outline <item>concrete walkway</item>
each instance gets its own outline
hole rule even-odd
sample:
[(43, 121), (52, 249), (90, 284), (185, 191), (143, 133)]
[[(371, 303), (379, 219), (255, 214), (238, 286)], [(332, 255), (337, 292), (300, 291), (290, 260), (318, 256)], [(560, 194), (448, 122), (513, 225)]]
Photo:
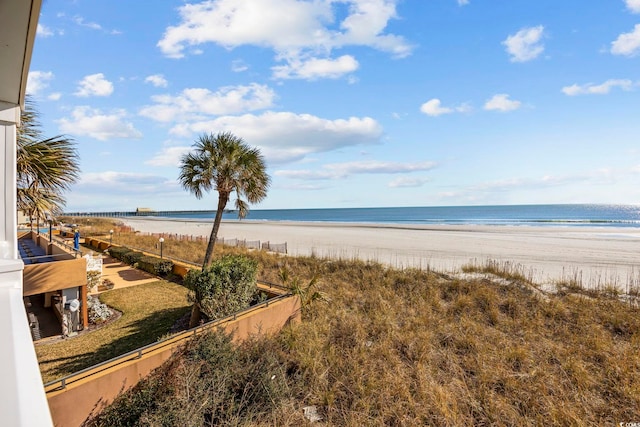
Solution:
[[(103, 280), (107, 279), (113, 283), (113, 289), (117, 289), (158, 281), (158, 278), (150, 274), (132, 267), (118, 260), (107, 255), (103, 256), (103, 267), (102, 278)], [(89, 295), (94, 295), (100, 293), (101, 291), (93, 293)]]

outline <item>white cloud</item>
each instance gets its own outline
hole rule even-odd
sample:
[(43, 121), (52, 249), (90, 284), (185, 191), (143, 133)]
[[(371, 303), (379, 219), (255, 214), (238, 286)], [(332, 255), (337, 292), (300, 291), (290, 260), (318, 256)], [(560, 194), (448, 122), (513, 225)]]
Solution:
[(516, 34), (510, 35), (502, 43), (506, 48), (507, 53), (510, 55), (510, 62), (526, 62), (535, 59), (544, 51), (544, 47), (541, 43), (541, 40), (544, 34), (544, 27), (540, 25), (535, 27), (530, 27), (519, 30)]
[(437, 97), (426, 102), (421, 106), (420, 111), (427, 115), (435, 117), (440, 115), (452, 113), (454, 110), (451, 108), (441, 106), (441, 101)]
[(616, 183), (622, 175), (619, 171), (611, 170), (606, 168), (602, 168), (580, 173), (561, 175), (547, 175), (536, 177), (521, 177), (507, 178), (500, 180), (479, 183), (459, 190), (440, 194), (441, 198), (452, 198), (470, 201), (495, 200), (492, 196), (499, 194), (503, 195), (508, 194), (518, 194), (528, 190), (538, 190), (556, 187), (561, 187), (576, 184), (582, 185), (587, 187), (604, 184), (611, 185)]
[(153, 96), (152, 100), (157, 104), (144, 107), (140, 110), (140, 115), (160, 122), (169, 122), (196, 118), (202, 120), (204, 115), (218, 115), (231, 114), (264, 109), (271, 107), (276, 96), (274, 91), (266, 85), (253, 83), (245, 86), (229, 86), (221, 88), (216, 92), (201, 88), (186, 88), (178, 96), (164, 95)]
[(100, 172), (86, 173), (82, 174), (77, 184), (74, 186), (81, 190), (91, 190), (95, 195), (96, 191), (103, 193), (103, 192), (120, 194), (124, 193), (131, 194), (151, 193), (155, 195), (160, 194), (174, 193), (180, 190), (179, 185), (177, 181), (160, 176), (148, 174), (108, 171)]
[[(169, 26), (157, 45), (166, 56), (174, 58), (184, 57), (186, 49), (192, 51), (195, 47), (205, 43), (215, 43), (229, 49), (244, 45), (251, 45), (273, 49), (277, 60), (285, 62), (284, 68), (274, 67), (281, 75), (302, 77), (303, 73), (295, 73), (303, 64), (323, 59), (328, 60), (333, 74), (338, 63), (342, 68), (346, 66), (353, 68), (354, 62), (344, 65), (345, 59), (331, 59), (332, 50), (352, 46), (365, 46), (389, 53), (395, 57), (405, 57), (411, 53), (412, 47), (401, 36), (384, 33), (390, 20), (396, 18), (396, 5), (399, 0), (355, 0), (333, 1), (271, 0), (206, 0), (196, 4), (187, 4), (179, 8), (181, 22), (176, 26)], [(322, 76), (311, 72), (313, 79)], [(320, 53), (327, 58), (319, 58)]]
[(32, 95), (38, 95), (41, 91), (49, 86), (49, 82), (54, 78), (54, 74), (49, 71), (29, 71), (28, 76), (26, 92)]
[(505, 112), (516, 110), (521, 107), (521, 102), (519, 101), (508, 99), (511, 97), (507, 94), (495, 94), (491, 99), (487, 100), (484, 106), (484, 110), (494, 110), (498, 111)]
[(610, 79), (601, 84), (597, 85), (590, 83), (583, 85), (574, 84), (574, 85), (563, 87), (562, 92), (569, 96), (573, 96), (585, 94), (606, 94), (610, 93), (611, 89), (617, 87), (625, 91), (632, 90), (634, 84), (631, 80), (625, 79)]
[(42, 24), (38, 23), (37, 25), (36, 34), (41, 37), (50, 37), (54, 35), (54, 32), (49, 28)]
[(305, 180), (342, 179), (355, 174), (393, 174), (429, 171), (436, 167), (436, 163), (432, 162), (420, 162), (410, 163), (388, 162), (368, 160), (366, 161), (361, 161), (338, 163), (323, 165), (322, 169), (313, 171), (309, 170), (280, 170), (273, 173), (277, 176), (281, 176), (296, 179)]
[(292, 190), (299, 191), (297, 190), (308, 191), (313, 191), (322, 190), (327, 188), (327, 186), (323, 185), (314, 184), (298, 183), (294, 183), (296, 184), (284, 185), (279, 185), (278, 187), (279, 189)]
[(168, 82), (164, 77), (162, 74), (153, 74), (155, 75), (150, 75), (145, 78), (145, 83), (149, 83), (156, 87), (161, 87), (165, 88), (168, 86)]
[(102, 28), (103, 27), (99, 24), (94, 22), (86, 22), (83, 17), (79, 16), (74, 16), (73, 20), (77, 25), (96, 30), (101, 30)]
[(61, 99), (62, 95), (62, 93), (58, 92), (54, 92), (47, 96), (47, 99), (54, 101), (57, 101)]
[(108, 96), (112, 94), (114, 89), (112, 82), (108, 81), (105, 77), (103, 73), (96, 73), (98, 74), (87, 75), (79, 82), (77, 91), (74, 94), (79, 97), (100, 96)]
[(87, 106), (79, 106), (74, 109), (71, 114), (71, 118), (63, 118), (58, 121), (61, 132), (71, 134), (75, 136), (88, 136), (103, 141), (116, 138), (142, 138), (142, 133), (136, 129), (132, 123), (126, 121), (127, 113), (123, 110), (117, 110), (109, 114), (104, 113), (97, 109), (93, 109)]
[(241, 60), (233, 60), (232, 63), (231, 68), (233, 72), (237, 72), (237, 73), (246, 71), (250, 68)]
[(144, 163), (153, 166), (173, 166), (178, 167), (180, 164), (180, 160), (183, 155), (191, 151), (192, 147), (186, 146), (176, 146), (172, 147), (165, 147), (158, 153), (154, 157)]
[[(122, 34), (122, 31), (115, 29), (106, 29), (101, 25), (95, 22), (86, 21), (84, 17), (77, 15), (71, 18), (73, 22), (79, 26), (87, 28), (94, 30), (102, 31), (107, 34), (118, 35)], [(58, 14), (58, 17), (64, 17), (66, 14)]]
[(467, 5), (469, 4), (469, 0), (457, 0), (458, 5), (462, 6)]
[(431, 180), (427, 178), (400, 177), (399, 177), (399, 178), (393, 180), (393, 181), (389, 182), (388, 187), (393, 188), (414, 188), (423, 186), (423, 185)]
[(311, 58), (303, 60), (292, 59), (287, 65), (276, 66), (272, 67), (274, 79), (301, 79), (314, 80), (320, 78), (338, 78), (346, 74), (356, 71), (359, 66), (358, 62), (352, 55), (344, 55), (335, 59), (327, 59)]
[(191, 137), (195, 133), (204, 133), (226, 131), (242, 136), (251, 145), (260, 147), (268, 161), (279, 163), (301, 160), (311, 153), (327, 152), (345, 147), (379, 143), (382, 136), (382, 128), (374, 119), (367, 117), (330, 120), (307, 114), (298, 114), (287, 112), (266, 112), (260, 115), (248, 114), (237, 116), (224, 116), (212, 120), (189, 123), (181, 123), (170, 129), (172, 134), (184, 137)]
[(430, 116), (435, 117), (445, 114), (449, 114), (455, 112), (467, 112), (471, 111), (471, 107), (467, 104), (461, 104), (455, 107), (442, 107), (440, 99), (435, 98), (428, 101), (421, 105), (420, 111), (425, 114)]
[(640, 0), (625, 0), (626, 5), (629, 10), (633, 13), (640, 13)]
[(640, 52), (640, 24), (636, 24), (634, 28), (631, 32), (627, 33), (620, 34), (616, 40), (612, 42), (611, 53), (615, 55), (622, 55), (631, 57), (634, 56)]

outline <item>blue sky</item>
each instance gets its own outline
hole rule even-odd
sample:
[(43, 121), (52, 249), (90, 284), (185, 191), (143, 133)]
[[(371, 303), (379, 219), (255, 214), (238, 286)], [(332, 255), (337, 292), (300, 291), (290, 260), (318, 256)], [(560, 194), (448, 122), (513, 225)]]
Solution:
[(640, 0), (554, 0), (490, 2), (473, 0), (217, 0), (188, 3), (180, 1), (136, 2), (117, 0), (64, 0), (44, 2), (27, 86), (40, 111), (46, 136), (67, 134), (77, 140), (83, 174), (67, 195), (67, 211), (133, 210), (142, 206), (160, 210), (215, 209), (217, 194), (198, 200), (178, 185), (179, 159), (202, 133), (230, 131), (263, 150), (273, 183), (266, 200), (253, 208), (295, 208), (570, 203), (640, 203)]

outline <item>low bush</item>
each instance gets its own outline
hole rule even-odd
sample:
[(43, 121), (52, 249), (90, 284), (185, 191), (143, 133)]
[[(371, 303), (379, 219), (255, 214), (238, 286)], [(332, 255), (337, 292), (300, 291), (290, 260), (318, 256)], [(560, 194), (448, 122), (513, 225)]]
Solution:
[(127, 252), (128, 253), (133, 251), (127, 247), (121, 246), (123, 247), (117, 246), (113, 247), (108, 248), (109, 255), (119, 260), (124, 261), (124, 256)]
[(139, 262), (144, 256), (143, 252), (131, 251), (126, 253), (125, 253), (122, 260), (128, 264), (133, 265)]
[(193, 292), (193, 299), (199, 306), (201, 311), (211, 319), (221, 318), (249, 307), (256, 289), (258, 263), (254, 260), (244, 256), (232, 256), (224, 257), (215, 261), (207, 268), (201, 271), (197, 270), (190, 270), (184, 281), (185, 286)]
[(172, 261), (151, 256), (143, 256), (138, 262), (138, 268), (148, 272), (152, 274), (157, 275), (163, 276), (168, 274), (172, 271), (173, 267), (173, 263)]

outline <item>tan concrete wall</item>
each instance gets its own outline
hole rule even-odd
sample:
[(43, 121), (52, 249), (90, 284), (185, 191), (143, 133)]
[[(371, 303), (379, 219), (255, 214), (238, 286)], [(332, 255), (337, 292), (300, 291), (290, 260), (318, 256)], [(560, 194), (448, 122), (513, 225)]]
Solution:
[(37, 244), (43, 249), (47, 250), (47, 248), (49, 244), (48, 235), (45, 237), (41, 235), (37, 237)]
[(189, 270), (190, 270), (196, 267), (185, 265), (187, 264), (178, 263), (174, 261), (174, 265), (172, 269), (172, 273), (183, 278), (185, 277)]
[(104, 251), (108, 249), (111, 245), (107, 242), (99, 239), (93, 238), (88, 238), (85, 240), (85, 244), (97, 249), (99, 251)]
[(24, 285), (23, 295), (28, 296), (78, 286), (86, 286), (87, 282), (86, 269), (86, 260), (81, 258), (39, 264), (25, 265), (23, 276)]
[(56, 256), (55, 259), (57, 261), (62, 260), (75, 259), (75, 255), (69, 253), (69, 252), (62, 248), (54, 244), (53, 246), (52, 244), (52, 255)]
[[(99, 412), (122, 392), (134, 386), (138, 381), (163, 364), (183, 345), (195, 335), (193, 330), (178, 335), (149, 349), (145, 349), (139, 360), (132, 356), (127, 360), (115, 361), (108, 366), (102, 366), (91, 371), (66, 380), (66, 388), (60, 389), (61, 384), (57, 383), (47, 388), (47, 396), (54, 424), (60, 427), (77, 427), (88, 417)], [(265, 306), (248, 310), (234, 319), (212, 322), (196, 329), (197, 334), (220, 327), (229, 333), (234, 333), (234, 341), (240, 341), (254, 334), (271, 334), (280, 331), (287, 323), (300, 321), (300, 301), (298, 296), (289, 296)]]

